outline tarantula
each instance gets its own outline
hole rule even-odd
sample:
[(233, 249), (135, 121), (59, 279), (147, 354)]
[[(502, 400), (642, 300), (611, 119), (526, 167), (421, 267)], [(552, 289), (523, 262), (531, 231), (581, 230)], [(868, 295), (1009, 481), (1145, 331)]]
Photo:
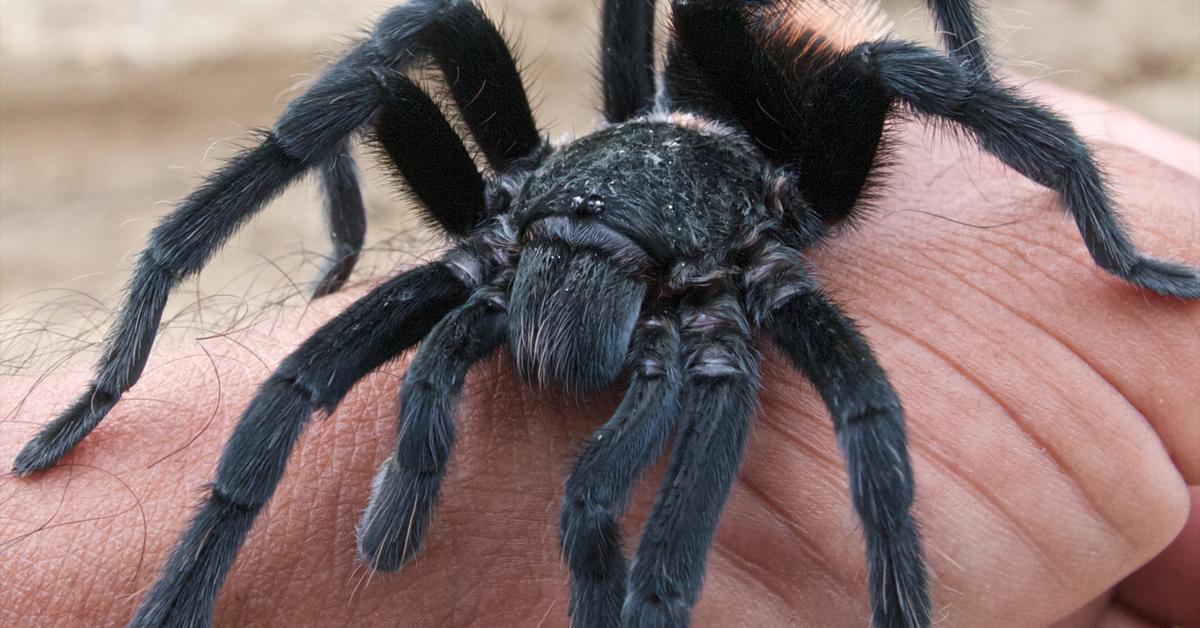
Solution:
[[(759, 380), (752, 331), (763, 329), (820, 392), (835, 423), (867, 549), (873, 622), (880, 627), (928, 627), (931, 605), (919, 534), (910, 510), (914, 489), (900, 401), (856, 326), (825, 296), (806, 267), (804, 252), (856, 216), (872, 183), (888, 120), (900, 111), (950, 123), (1021, 174), (1058, 192), (1099, 267), (1156, 293), (1200, 298), (1197, 270), (1141, 256), (1125, 237), (1088, 149), (1067, 122), (993, 78), (969, 0), (929, 0), (948, 48), (944, 53), (885, 36), (871, 2), (674, 0), (665, 66), (656, 73), (653, 1), (605, 0), (602, 47), (604, 125), (592, 134), (555, 146), (541, 136), (506, 41), (470, 0), (412, 0), (385, 13), (370, 35), (293, 102), (261, 143), (239, 155), (162, 221), (139, 259), (127, 299), (89, 389), (18, 454), (14, 471), (24, 475), (52, 466), (97, 425), (143, 371), (168, 294), (182, 279), (197, 272), (231, 234), (283, 188), (314, 168), (322, 174), (337, 255), (316, 289), (320, 297), (345, 283), (364, 239), (365, 219), (348, 142), (364, 128), (453, 245), (441, 259), (390, 278), (315, 333), (263, 384), (226, 446), (211, 491), (133, 621), (134, 626), (205, 625), (240, 544), (280, 481), (289, 453), (314, 410), (332, 411), (359, 379), (423, 340), (403, 381), (397, 449), (382, 465), (357, 533), (361, 559), (375, 569), (398, 570), (420, 550), (453, 445), (455, 401), (471, 366), (507, 342), (516, 370), (531, 383), (559, 386), (580, 395), (604, 389), (628, 372), (627, 394), (612, 418), (587, 441), (566, 483), (561, 516), (563, 551), (572, 575), (570, 614), (576, 627), (686, 626), (702, 585), (707, 553), (746, 444)], [(622, 552), (620, 518), (634, 483), (674, 437), (669, 466), (631, 566)], [(485, 177), (438, 105), (407, 74), (426, 60), (439, 67), (465, 126), (492, 172)]]

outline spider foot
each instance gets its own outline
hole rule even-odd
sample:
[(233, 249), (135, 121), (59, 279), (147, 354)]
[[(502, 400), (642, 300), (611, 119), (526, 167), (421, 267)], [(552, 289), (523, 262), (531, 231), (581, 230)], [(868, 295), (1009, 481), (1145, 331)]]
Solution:
[(675, 595), (665, 595), (634, 591), (624, 602), (622, 628), (685, 628), (689, 625), (690, 607), (682, 597)]
[(320, 278), (317, 282), (311, 298), (318, 299), (340, 291), (348, 281), (357, 260), (357, 256), (351, 257), (340, 257), (330, 262), (323, 270)]
[(214, 603), (223, 582), (261, 506), (238, 504), (215, 489), (194, 517), (180, 544), (129, 624), (129, 628), (152, 628), (213, 626)]
[(118, 396), (101, 391), (91, 385), (86, 392), (70, 407), (51, 422), (23, 448), (14, 461), (13, 473), (18, 476), (26, 476), (50, 468), (78, 444), (94, 429), (117, 402)]
[(1122, 277), (1131, 283), (1163, 295), (1195, 300), (1200, 298), (1200, 269), (1188, 265), (1142, 256)]
[(877, 530), (867, 533), (867, 551), (870, 576), (874, 626), (878, 628), (928, 628), (931, 624), (931, 605), (928, 589), (928, 579), (921, 556), (919, 538), (914, 524), (910, 522), (887, 531)]
[(615, 521), (610, 516), (598, 522), (596, 518), (568, 517), (584, 508), (571, 508), (564, 511), (564, 556), (572, 571), (571, 586), (571, 609), (572, 625), (581, 628), (617, 628), (626, 594), (626, 565), (621, 549), (620, 532)]
[(618, 628), (622, 604), (625, 594), (625, 584), (621, 578), (604, 577), (592, 578), (577, 578), (572, 579), (572, 593), (570, 615), (572, 619), (572, 625), (581, 628)]
[(357, 528), (359, 557), (364, 564), (381, 571), (398, 571), (419, 552), (441, 480), (441, 473), (425, 473), (402, 466), (393, 455), (381, 467), (375, 479), (369, 504)]

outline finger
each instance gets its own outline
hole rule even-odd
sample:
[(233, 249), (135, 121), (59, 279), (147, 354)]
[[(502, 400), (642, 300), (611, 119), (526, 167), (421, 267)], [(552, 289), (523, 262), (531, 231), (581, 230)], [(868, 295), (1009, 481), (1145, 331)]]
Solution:
[(1191, 507), (1189, 519), (1178, 537), (1159, 555), (1122, 583), (1117, 592), (1118, 601), (1151, 618), (1169, 625), (1191, 627), (1200, 626), (1200, 487), (1190, 487)]

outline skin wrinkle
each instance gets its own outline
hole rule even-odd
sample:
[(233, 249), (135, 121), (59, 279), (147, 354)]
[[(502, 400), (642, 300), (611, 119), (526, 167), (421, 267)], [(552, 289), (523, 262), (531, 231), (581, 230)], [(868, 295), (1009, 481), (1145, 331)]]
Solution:
[(1060, 584), (1069, 580), (1062, 568), (1056, 566), (1048, 551), (1037, 539), (1035, 535), (1019, 522), (1018, 518), (1005, 506), (1001, 498), (987, 488), (986, 484), (973, 480), (970, 473), (944, 456), (939, 449), (929, 445), (924, 441), (914, 441), (913, 449), (924, 454), (925, 458), (941, 468), (954, 482), (979, 494), (986, 508), (1007, 522), (1009, 526), (1033, 551), (1035, 557), (1045, 570), (1059, 580)]
[(1136, 414), (1149, 431), (1153, 431), (1153, 427), (1150, 422), (1145, 411), (1134, 402), (1122, 387), (1117, 384), (1111, 376), (1089, 359), (1083, 353), (1075, 344), (1068, 341), (1039, 320), (1021, 312), (990, 292), (979, 286), (970, 284), (965, 276), (948, 266), (946, 270), (957, 278), (964, 284), (994, 303), (1004, 308), (1010, 313), (1032, 327), (1051, 337), (1061, 346), (1068, 350), (1074, 357), (1088, 366), (1092, 373), (1101, 379)]
[(1001, 410), (1044, 458), (1053, 464), (1061, 476), (1069, 480), (1077, 495), (1095, 516), (1094, 519), (1105, 526), (1112, 535), (1126, 543), (1126, 537), (1117, 527), (1097, 506), (1095, 501), (1079, 483), (1059, 455), (1023, 421), (1018, 418), (1019, 414), (994, 391), (947, 354), (935, 348), (932, 344), (880, 317), (875, 319), (877, 323), (906, 338), (922, 348), (948, 366), (964, 380), (989, 398), (996, 407)]
[[(781, 412), (774, 412), (770, 418), (764, 416), (755, 424), (763, 426), (777, 433), (787, 442), (797, 449), (802, 451), (811, 458), (818, 460), (832, 468), (840, 469), (844, 462), (840, 456), (831, 456), (815, 444), (784, 428), (780, 417), (791, 416), (800, 416), (808, 409), (794, 406)], [(824, 410), (824, 418), (830, 427), (828, 435), (832, 441), (833, 434), (832, 425), (832, 420), (828, 415), (828, 411)], [(813, 399), (817, 398), (817, 391), (807, 391)], [(789, 404), (789, 400), (783, 400), (779, 403)], [(789, 375), (795, 372), (788, 366)], [(781, 359), (776, 354), (772, 359)]]
[[(1097, 268), (1090, 258), (1080, 255), (1083, 249), (1074, 245), (1076, 230), (1074, 222), (1063, 210), (1060, 196), (1051, 190), (1037, 185), (1014, 173), (1005, 170), (1006, 177), (1002, 178), (1006, 191), (1015, 187), (1026, 190), (1027, 194), (1014, 194), (1013, 198), (1006, 199), (1006, 205), (1030, 209), (1028, 213), (1035, 220), (1051, 216), (1061, 216), (1060, 222), (1048, 226), (1054, 233), (1054, 237), (1042, 239), (1043, 230), (1030, 233), (1020, 230), (1006, 230), (1005, 235), (1040, 249), (1045, 249), (1057, 253), (1064, 260), (1070, 260), (1090, 274), (1098, 274), (1119, 285), (1120, 281)], [(1115, 193), (1114, 205), (1127, 229), (1130, 223), (1129, 217), (1134, 212), (1122, 211), (1124, 198), (1132, 194), (1127, 190), (1119, 190), (1120, 185), (1110, 184)], [(1098, 152), (1103, 163), (1115, 162), (1109, 154), (1124, 156), (1135, 151), (1101, 142), (1096, 147), (1104, 149)], [(1030, 262), (1030, 267), (1068, 289), (1079, 289), (1080, 282), (1067, 283), (1063, 280), (1067, 275), (1051, 273), (1046, 267)], [(1186, 257), (1187, 250), (1183, 247), (1175, 251), (1158, 246), (1142, 246), (1142, 250), (1154, 250), (1157, 255), (1179, 257)], [(1138, 226), (1137, 231), (1154, 235), (1153, 242), (1171, 240), (1160, 231), (1151, 227)], [(1130, 176), (1127, 171), (1123, 180), (1136, 181), (1136, 177)], [(1144, 159), (1133, 163), (1145, 164)], [(980, 195), (986, 197), (985, 191), (980, 190)], [(978, 253), (984, 249), (980, 248), (974, 251)], [(1029, 261), (1023, 254), (1022, 259)]]
[[(1011, 240), (1016, 240), (1032, 247), (1057, 253), (1062, 259), (1070, 259), (1089, 273), (1102, 274), (1092, 263), (1067, 252), (1064, 248), (1056, 248), (1047, 244), (1045, 240), (1031, 238), (1016, 232), (1004, 234), (1008, 241), (997, 235), (989, 238), (990, 233), (983, 236), (993, 246), (1002, 247), (1025, 263), (1027, 267), (1053, 282), (1062, 290), (1078, 290), (1080, 281), (1070, 281), (1070, 275), (1050, 272), (1042, 266), (1033, 262), (1027, 250), (1012, 246)], [(950, 268), (938, 262), (933, 257), (918, 249), (916, 252), (924, 255), (934, 262), (934, 268), (940, 270)], [(1056, 235), (1066, 238), (1074, 235), (1073, 230), (1055, 228)], [(960, 251), (947, 246), (941, 246), (939, 251), (944, 254), (954, 254)], [(991, 247), (980, 247), (974, 250), (975, 254), (982, 257), (982, 251)], [(995, 267), (1007, 273), (1007, 265), (996, 263)], [(1028, 278), (1023, 279), (1009, 273), (1023, 284), (1028, 284)], [(1058, 211), (1057, 204), (1053, 209)]]
[[(1060, 583), (1068, 581), (1063, 572), (1049, 567), (1052, 562), (1049, 558), (1049, 553), (1040, 545), (1032, 542), (1031, 536), (1001, 504), (999, 498), (993, 497), (990, 491), (983, 491), (985, 508), (993, 513), (999, 513), (1001, 519), (1006, 520), (1008, 527), (1016, 532), (1016, 536), (1029, 542), (1035, 557), (1043, 566), (1048, 573), (1056, 577)], [(969, 474), (944, 463), (938, 449), (929, 445), (925, 439), (911, 438), (910, 443), (914, 453), (920, 452), (927, 455), (923, 458), (948, 471), (945, 475), (951, 477), (952, 481), (961, 487), (980, 488), (984, 486), (972, 480)], [(944, 588), (961, 596), (963, 593), (948, 586), (945, 581), (933, 574), (937, 588)], [(958, 366), (948, 362), (935, 355), (941, 362), (956, 372), (962, 373)], [(899, 332), (899, 336), (907, 338), (910, 342), (920, 345), (918, 341), (907, 333)], [(938, 553), (946, 561), (954, 565), (963, 573), (962, 568), (949, 557)], [(876, 319), (891, 331), (897, 331), (885, 321)], [(941, 609), (943, 614), (949, 612), (949, 605)], [(930, 546), (927, 551), (936, 552), (936, 546)], [(927, 504), (931, 508), (937, 508), (939, 504)], [(922, 457), (914, 457), (918, 462)], [(977, 503), (982, 501), (976, 498)]]
[(790, 600), (786, 593), (773, 583), (774, 579), (760, 567), (756, 567), (753, 561), (742, 557), (730, 544), (715, 543), (712, 550), (712, 558), (721, 557), (729, 564), (734, 567), (736, 571), (742, 575), (741, 581), (749, 582), (758, 589), (764, 591), (779, 604), (780, 608), (788, 608)]
[[(1086, 273), (1108, 277), (1107, 273), (1100, 270), (1091, 263), (1069, 252), (1065, 247), (1052, 245), (1048, 241), (1021, 234), (1012, 234), (1011, 239), (1028, 245), (1035, 250), (1041, 250), (1055, 254), (1058, 259), (1071, 262), (1074, 267)], [(1080, 280), (1070, 281), (1072, 275), (1052, 272), (1043, 266), (1030, 261), (1030, 256), (1022, 253), (1021, 258), (1026, 261), (1031, 269), (1035, 269), (1042, 276), (1055, 282), (1064, 290), (1077, 290), (1086, 283)], [(1120, 281), (1114, 278), (1114, 283), (1120, 283)]]
[[(1026, 322), (1042, 331), (1070, 350), (1080, 359), (1085, 362), (1132, 406), (1144, 419), (1147, 415), (1136, 403), (1125, 394), (1124, 390), (1113, 382), (1112, 378), (1084, 357), (1074, 344), (1067, 342), (1059, 335), (1052, 332), (1049, 327), (1014, 308), (1006, 302), (996, 297), (979, 286), (972, 283), (964, 273), (955, 270), (953, 266), (939, 263), (938, 258), (923, 249), (917, 248), (912, 251), (934, 263), (925, 269), (944, 271), (959, 279), (962, 285), (970, 288), (1005, 308)], [(1050, 249), (1060, 253), (1064, 259), (1080, 262), (1077, 257), (1046, 246), (1044, 242), (1025, 238), (1018, 238), (1025, 242)], [(992, 266), (1021, 283), (1026, 283), (1020, 276), (1010, 271), (1005, 264), (996, 264)], [(939, 254), (944, 255), (962, 254), (960, 248), (940, 247)], [(1028, 261), (1018, 250), (1004, 246), (1004, 241), (994, 243), (999, 247), (1004, 247), (1012, 254)], [(1057, 280), (1059, 277), (1030, 262), (1029, 267), (1034, 268), (1048, 277)], [(988, 246), (971, 252), (977, 257), (983, 258), (983, 251), (991, 250)], [(1092, 269), (1091, 264), (1081, 263), (1082, 266)], [(917, 279), (911, 275), (906, 275), (910, 279)], [(1169, 305), (1173, 301), (1165, 300)], [(899, 269), (894, 270), (903, 274)]]
[[(1066, 251), (1067, 236), (1074, 230), (1054, 228), (1050, 238), (1031, 237), (1020, 231), (1010, 230), (1004, 235), (1035, 247), (1057, 253), (1061, 259), (1073, 262), (1088, 274), (1099, 274), (1109, 282), (1116, 285), (1115, 289), (1128, 291), (1140, 295), (1143, 299), (1159, 301), (1155, 305), (1161, 307), (1183, 308), (1188, 305), (1175, 300), (1158, 298), (1135, 289), (1121, 286), (1119, 281), (1095, 269), (1089, 260), (1080, 256), (1077, 251)], [(1050, 272), (1045, 264), (1034, 263), (1019, 247), (1010, 246), (1002, 238), (987, 238), (996, 240), (994, 247), (952, 247), (935, 245), (943, 254), (960, 255), (966, 250), (980, 257), (1005, 250), (1025, 261), (1028, 268), (1069, 290), (1077, 290), (1080, 282), (1064, 282), (1067, 273)], [(1127, 394), (1125, 389), (1116, 384), (1114, 377), (1088, 360), (1077, 346), (1064, 340), (1062, 336), (1052, 333), (1048, 327), (1035, 322), (1027, 315), (1023, 315), (1004, 301), (992, 298), (997, 302), (1054, 338), (1074, 353), (1115, 389), (1125, 401), (1135, 408), (1148, 426), (1154, 427), (1145, 408)], [(952, 266), (937, 263), (938, 259), (919, 248), (913, 251), (932, 260), (938, 270), (945, 270), (957, 276), (963, 283), (990, 297), (988, 293), (968, 280), (962, 273), (954, 271)], [(1010, 271), (1007, 264), (995, 263), (990, 267), (998, 269), (1024, 285), (1028, 285), (1028, 279)], [(1177, 449), (1164, 441), (1163, 445), (1176, 461), (1181, 460)], [(1050, 197), (1053, 209), (1058, 210), (1053, 193), (1038, 194), (1038, 198)], [(1141, 314), (1141, 310), (1133, 309), (1131, 313), (1135, 315)], [(1037, 231), (1039, 236), (1045, 232)], [(1063, 237), (1058, 237), (1060, 230)]]
[[(1063, 337), (1052, 333), (1048, 325), (1044, 325), (1022, 314), (1017, 310), (990, 295), (981, 289), (975, 288), (982, 293), (988, 296), (1030, 324), (1038, 327), (1053, 337), (1070, 350), (1075, 353), (1077, 357), (1085, 362), (1119, 394), (1127, 403), (1133, 407), (1152, 431), (1154, 427), (1149, 418), (1150, 414), (1143, 406), (1126, 393), (1125, 389), (1116, 383), (1114, 376), (1103, 370), (1085, 357), (1085, 353), (1075, 345), (1066, 341)], [(1156, 434), (1162, 446), (1181, 469), (1183, 463), (1180, 452), (1168, 442), (1164, 441)], [(1002, 265), (998, 265), (1001, 271), (1016, 279), (1020, 279), (1018, 275), (1014, 274)]]
[[(1039, 273), (1043, 276), (1053, 280), (1061, 286), (1065, 287), (1060, 276), (1043, 270), (1031, 261), (1019, 247), (1013, 247), (1009, 241), (1009, 247), (1001, 243), (1004, 252), (1017, 257), (1024, 263), (1025, 267)], [(1010, 269), (1009, 265), (1001, 263), (993, 263), (992, 267), (1008, 276), (1019, 284), (1028, 284), (1028, 278), (1024, 278)], [(981, 250), (974, 252), (978, 257), (989, 262), (993, 262), (987, 254)], [(1012, 238), (1033, 245), (1032, 241), (1014, 235)], [(962, 274), (955, 274), (962, 280)]]
[[(1004, 273), (1017, 282), (1026, 285), (1029, 281), (1017, 273), (1013, 272), (1007, 264), (995, 263), (989, 255), (990, 251), (981, 249), (974, 252), (977, 257), (992, 263), (991, 267)], [(1012, 255), (1020, 257), (1030, 270), (1035, 270), (1050, 278), (1056, 278), (1052, 275), (1043, 270), (1023, 255), (1021, 251), (1013, 247), (1006, 247), (1002, 247), (1001, 252), (1006, 252)], [(1138, 310), (1128, 310), (1128, 314), (1137, 316), (1140, 325), (1153, 324)], [(1176, 304), (1171, 300), (1164, 300), (1163, 304), (1156, 304), (1156, 306), (1169, 307)], [(1140, 290), (1134, 293), (1142, 294)], [(1029, 286), (1032, 291), (1034, 288)], [(1118, 286), (1122, 284), (1117, 282)]]
[[(799, 524), (788, 519), (785, 509), (771, 499), (766, 492), (759, 489), (749, 477), (743, 477), (739, 479), (738, 486), (744, 487), (746, 494), (758, 501), (789, 534), (798, 541), (804, 552), (827, 571), (822, 580), (835, 584), (851, 597), (856, 597), (862, 589), (862, 583), (857, 579), (847, 579), (840, 569), (835, 568), (835, 564), (814, 545), (812, 541), (805, 537)], [(786, 597), (779, 595), (780, 599), (786, 599)]]

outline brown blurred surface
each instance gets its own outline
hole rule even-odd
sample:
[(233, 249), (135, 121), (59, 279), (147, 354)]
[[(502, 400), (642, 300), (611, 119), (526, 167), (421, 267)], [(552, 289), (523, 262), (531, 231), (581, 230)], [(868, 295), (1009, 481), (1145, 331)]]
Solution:
[[(202, 4), (175, 0), (5, 0), (0, 6), (0, 307), (0, 318), (29, 315), (40, 304), (61, 305), (68, 289), (82, 291), (112, 305), (134, 256), (156, 220), (247, 137), (246, 128), (269, 125), (297, 86), (389, 4), (379, 0), (211, 0)], [(1013, 71), (1079, 88), (1125, 106), (1191, 136), (1200, 136), (1200, 1), (1160, 0), (1144, 3), (1122, 0), (995, 0), (987, 12), (992, 42)], [(517, 44), (542, 123), (553, 136), (590, 129), (598, 101), (594, 69), (597, 11), (592, 0), (498, 0), (484, 3), (493, 17), (502, 15), (506, 32), (521, 34)], [(328, 247), (313, 185), (291, 191), (242, 231), (204, 274), (199, 288), (189, 288), (172, 303), (177, 310), (200, 294), (229, 293), (234, 300), (282, 285), (285, 292), (306, 290)], [(379, 250), (358, 276), (420, 255), (434, 244), (366, 160), (371, 246)], [(901, 33), (929, 39), (928, 14), (920, 0), (884, 0)]]

